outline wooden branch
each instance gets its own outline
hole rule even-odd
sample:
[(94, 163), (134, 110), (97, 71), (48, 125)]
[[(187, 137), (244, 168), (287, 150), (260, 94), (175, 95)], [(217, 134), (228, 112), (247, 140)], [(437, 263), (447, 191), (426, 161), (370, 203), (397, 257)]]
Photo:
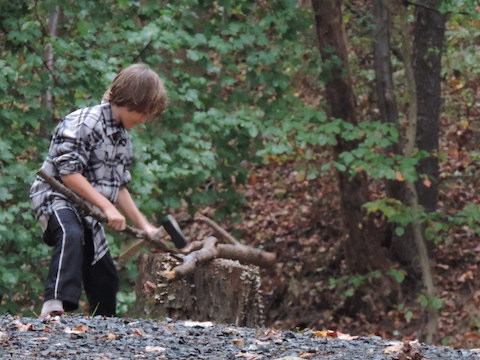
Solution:
[(191, 252), (183, 258), (183, 264), (176, 266), (173, 270), (165, 271), (161, 274), (170, 281), (180, 277), (187, 275), (195, 271), (196, 265), (202, 263), (218, 258), (224, 258), (238, 261), (244, 264), (251, 264), (266, 268), (270, 268), (274, 266), (276, 259), (276, 254), (268, 252), (238, 243), (235, 245), (218, 243), (218, 239), (214, 237), (209, 237), (202, 242), (199, 241), (189, 244), (187, 251)]
[(188, 254), (195, 251), (200, 250), (204, 245), (204, 241), (198, 240), (190, 242), (190, 243), (185, 247), (180, 251), (184, 254)]
[(276, 259), (276, 255), (274, 253), (262, 251), (262, 250), (241, 244), (237, 245), (223, 244), (218, 244), (217, 246), (219, 254), (218, 258), (219, 257), (237, 260), (242, 263), (246, 263), (256, 265), (264, 268), (268, 268), (272, 267), (275, 263)]
[(189, 244), (183, 251), (184, 254), (188, 253), (183, 260), (182, 264), (177, 266), (172, 270), (163, 272), (162, 275), (169, 280), (184, 276), (191, 273), (195, 270), (197, 264), (209, 261), (218, 258), (225, 258), (235, 260), (245, 264), (251, 264), (266, 268), (271, 268), (275, 264), (276, 256), (274, 253), (267, 252), (248, 246), (244, 245), (239, 242), (231, 235), (219, 225), (204, 215), (197, 213), (194, 219), (204, 222), (214, 229), (228, 244), (224, 244), (218, 243), (218, 239), (214, 237), (209, 237), (202, 242), (198, 241)]
[[(108, 222), (107, 217), (97, 208), (83, 199), (55, 178), (47, 173), (44, 169), (42, 169), (36, 173), (41, 177), (55, 190), (66, 197), (69, 201), (77, 206), (88, 215), (91, 216), (100, 222), (104, 223)], [(133, 227), (128, 224), (124, 231), (125, 232), (137, 238), (144, 240), (147, 244), (156, 249), (175, 254), (179, 252), (172, 248), (161, 239), (162, 231), (160, 231), (153, 237), (149, 236), (147, 232)]]
[(198, 220), (203, 222), (207, 224), (215, 230), (222, 238), (224, 240), (230, 244), (235, 245), (240, 245), (240, 244), (235, 238), (219, 225), (215, 222), (207, 217), (199, 213), (198, 212), (195, 216), (195, 220)]
[(215, 245), (218, 241), (218, 239), (214, 237), (208, 237), (204, 242), (204, 246), (199, 250), (193, 252), (189, 254), (183, 259), (183, 263), (179, 265), (172, 270), (163, 272), (162, 275), (169, 280), (172, 280), (178, 277), (184, 276), (194, 271), (197, 264), (211, 260), (218, 257), (219, 252)]
[(59, 181), (55, 178), (47, 173), (43, 168), (36, 173), (41, 177), (55, 190), (66, 197), (70, 202), (78, 206), (82, 210), (99, 221), (103, 223), (108, 222), (107, 218), (100, 210), (84, 200), (70, 189), (64, 185)]

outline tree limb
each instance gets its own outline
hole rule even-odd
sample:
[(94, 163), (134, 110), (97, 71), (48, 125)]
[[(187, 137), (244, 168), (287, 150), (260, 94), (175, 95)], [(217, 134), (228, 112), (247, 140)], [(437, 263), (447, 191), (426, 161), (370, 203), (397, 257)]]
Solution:
[(189, 254), (183, 259), (183, 263), (179, 265), (172, 270), (163, 272), (162, 275), (169, 280), (184, 276), (194, 271), (197, 263), (200, 263), (208, 261), (218, 257), (219, 253), (215, 245), (218, 241), (218, 239), (214, 237), (208, 237), (204, 242), (204, 246), (200, 249)]
[(187, 275), (195, 271), (197, 264), (203, 263), (218, 258), (224, 258), (238, 261), (244, 264), (250, 264), (259, 266), (265, 268), (270, 268), (275, 264), (276, 256), (275, 254), (238, 243), (235, 245), (218, 243), (217, 237), (209, 237), (202, 242), (198, 241), (188, 245), (190, 253), (184, 257), (182, 264), (177, 266), (173, 269), (168, 271), (164, 271), (161, 275), (169, 280), (173, 280), (180, 277)]
[(199, 213), (198, 212), (195, 216), (195, 220), (198, 220), (203, 222), (207, 224), (214, 229), (221, 238), (227, 242), (232, 245), (239, 245), (240, 243), (230, 234), (219, 225), (215, 222), (207, 217)]
[(236, 245), (226, 244), (218, 244), (217, 246), (219, 253), (219, 257), (232, 259), (233, 260), (237, 260), (242, 263), (247, 263), (255, 265), (266, 268), (272, 267), (276, 260), (276, 255), (270, 252), (266, 252), (252, 247), (240, 244)]

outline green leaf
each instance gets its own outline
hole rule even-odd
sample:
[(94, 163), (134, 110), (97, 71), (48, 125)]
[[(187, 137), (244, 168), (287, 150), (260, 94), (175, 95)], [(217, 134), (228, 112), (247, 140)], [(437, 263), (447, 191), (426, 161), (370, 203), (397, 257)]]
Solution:
[(7, 190), (9, 189), (4, 188), (0, 188), (0, 202), (5, 202), (12, 199), (13, 197), (13, 195)]
[(403, 271), (393, 268), (392, 268), (388, 271), (388, 275), (392, 277), (397, 283), (401, 284), (405, 279), (405, 274)]

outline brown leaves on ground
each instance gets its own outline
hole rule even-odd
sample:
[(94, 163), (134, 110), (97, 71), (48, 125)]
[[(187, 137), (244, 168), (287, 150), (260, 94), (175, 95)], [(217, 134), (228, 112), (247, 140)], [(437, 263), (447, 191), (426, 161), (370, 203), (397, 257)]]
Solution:
[(397, 342), (389, 346), (384, 350), (384, 354), (391, 355), (395, 355), (394, 360), (421, 360), (426, 358), (423, 355), (420, 350), (420, 345), (418, 341), (413, 341), (409, 342)]
[(314, 335), (324, 338), (337, 338), (343, 340), (357, 340), (360, 338), (357, 336), (353, 336), (349, 334), (345, 334), (338, 331), (328, 330), (324, 330), (326, 331), (320, 331), (314, 332)]
[(27, 324), (22, 323), (19, 319), (16, 319), (10, 323), (10, 326), (18, 330), (19, 331), (31, 331), (32, 329), (32, 324), (30, 323), (25, 323)]
[(64, 330), (66, 333), (73, 334), (80, 334), (87, 333), (89, 330), (88, 326), (87, 326), (83, 324), (79, 324), (73, 328), (67, 328)]

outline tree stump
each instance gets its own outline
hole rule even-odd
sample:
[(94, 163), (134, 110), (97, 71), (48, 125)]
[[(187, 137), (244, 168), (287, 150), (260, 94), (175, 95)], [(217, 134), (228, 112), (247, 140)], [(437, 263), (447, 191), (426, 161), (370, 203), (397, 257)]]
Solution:
[(135, 288), (137, 298), (129, 315), (137, 317), (145, 317), (162, 319), (168, 317), (177, 320), (212, 321), (218, 323), (231, 324), (248, 327), (259, 327), (264, 325), (264, 316), (262, 300), (260, 292), (260, 279), (258, 267), (250, 265), (243, 265), (236, 261), (222, 258), (214, 259), (202, 264), (198, 264), (194, 272), (182, 277), (168, 280), (162, 275), (179, 265), (180, 261), (170, 254), (160, 253), (141, 254), (137, 263), (139, 273)]

